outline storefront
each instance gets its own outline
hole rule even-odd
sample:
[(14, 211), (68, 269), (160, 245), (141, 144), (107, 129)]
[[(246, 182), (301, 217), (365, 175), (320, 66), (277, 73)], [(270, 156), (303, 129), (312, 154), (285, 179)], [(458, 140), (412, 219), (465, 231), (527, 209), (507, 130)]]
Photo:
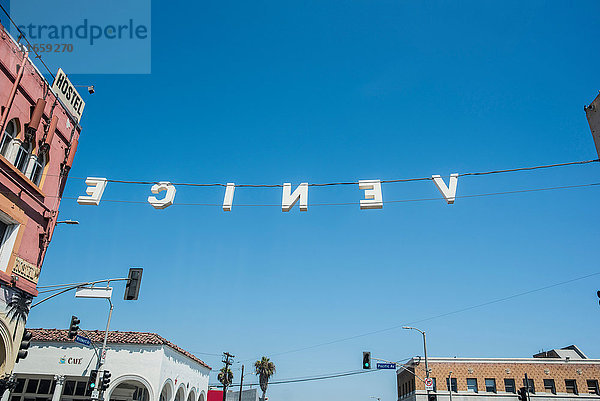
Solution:
[[(122, 401), (206, 401), (210, 367), (198, 358), (155, 333), (127, 332), (115, 332), (109, 332), (106, 362), (103, 368), (111, 372), (111, 382), (105, 394), (105, 400)], [(17, 386), (10, 395), (10, 401), (86, 401), (90, 399), (90, 391), (87, 385), (90, 371), (96, 368), (96, 363), (104, 333), (99, 331), (87, 332), (95, 347), (88, 347), (74, 342), (67, 337), (67, 330), (47, 329), (31, 329), (33, 336), (28, 357), (17, 365), (14, 372), (17, 382)]]

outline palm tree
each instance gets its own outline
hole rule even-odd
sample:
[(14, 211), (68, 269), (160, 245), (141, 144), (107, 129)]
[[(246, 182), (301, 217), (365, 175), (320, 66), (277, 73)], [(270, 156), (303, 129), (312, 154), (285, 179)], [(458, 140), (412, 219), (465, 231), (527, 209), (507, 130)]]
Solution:
[(260, 387), (263, 393), (262, 401), (265, 401), (266, 394), (268, 383), (269, 378), (276, 373), (276, 368), (273, 362), (272, 362), (265, 356), (263, 356), (262, 359), (255, 362), (255, 374), (259, 376)]
[(10, 320), (11, 323), (15, 322), (15, 326), (13, 334), (13, 340), (15, 340), (16, 334), (17, 329), (20, 322), (25, 322), (27, 318), (32, 303), (33, 297), (28, 294), (24, 293), (19, 290), (15, 290), (7, 306), (8, 311), (7, 316)]
[(226, 388), (232, 383), (233, 379), (233, 374), (229, 368), (223, 367), (218, 374), (218, 379), (223, 385), (226, 392)]

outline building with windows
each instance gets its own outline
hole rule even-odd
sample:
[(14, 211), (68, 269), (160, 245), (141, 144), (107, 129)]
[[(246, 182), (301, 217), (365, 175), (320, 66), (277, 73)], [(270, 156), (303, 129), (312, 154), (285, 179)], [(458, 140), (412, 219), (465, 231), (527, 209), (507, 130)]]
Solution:
[[(104, 395), (104, 400), (123, 401), (207, 401), (210, 367), (200, 359), (155, 333), (110, 331), (108, 337), (106, 360), (102, 370), (108, 370), (111, 374), (110, 384)], [(6, 399), (10, 401), (59, 401), (89, 401), (91, 392), (88, 383), (90, 372), (96, 368), (97, 356), (100, 350), (104, 336), (104, 331), (81, 332), (82, 335), (87, 335), (94, 345), (90, 347), (79, 344), (68, 338), (68, 330), (50, 329), (29, 329), (33, 334), (28, 357), (16, 365), (14, 372), (17, 385)]]
[(413, 358), (397, 371), (398, 400), (407, 401), (476, 401), (484, 401), (517, 400), (516, 391), (525, 386), (525, 373), (528, 379), (530, 399), (542, 401), (551, 400), (600, 400), (599, 382), (600, 378), (600, 359), (588, 359), (575, 345), (539, 353), (530, 358), (428, 358), (428, 365), (434, 385), (433, 391), (427, 392), (423, 380), (426, 376), (423, 358)]
[(32, 298), (37, 295), (36, 287), (45, 254), (55, 228), (61, 198), (77, 147), (81, 128), (78, 121), (52, 91), (49, 83), (32, 62), (26, 47), (16, 41), (0, 24), (0, 355), (0, 379), (12, 371)]

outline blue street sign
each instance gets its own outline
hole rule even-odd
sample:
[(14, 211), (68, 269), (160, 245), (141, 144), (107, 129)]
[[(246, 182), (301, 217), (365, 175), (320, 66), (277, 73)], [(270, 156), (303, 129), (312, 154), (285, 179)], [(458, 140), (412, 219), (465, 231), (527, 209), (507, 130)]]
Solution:
[(91, 346), (91, 341), (90, 339), (80, 335), (77, 335), (74, 340), (76, 342), (87, 346)]
[(396, 363), (377, 363), (376, 367), (378, 368), (376, 369), (396, 369)]

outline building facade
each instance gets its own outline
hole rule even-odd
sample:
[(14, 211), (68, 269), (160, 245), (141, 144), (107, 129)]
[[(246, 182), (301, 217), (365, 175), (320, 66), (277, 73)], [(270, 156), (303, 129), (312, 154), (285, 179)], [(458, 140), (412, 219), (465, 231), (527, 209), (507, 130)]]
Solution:
[(561, 349), (553, 350), (537, 354), (530, 358), (428, 358), (428, 364), (435, 388), (428, 393), (423, 380), (426, 376), (423, 358), (414, 358), (397, 370), (397, 378), (398, 400), (407, 401), (486, 401), (517, 400), (517, 390), (525, 386), (525, 374), (528, 376), (530, 399), (542, 401), (559, 400), (600, 400), (599, 382), (600, 378), (600, 360), (587, 358), (575, 345)]
[(32, 62), (26, 48), (19, 43), (0, 24), (0, 265), (0, 379), (12, 371), (32, 298), (38, 294), (36, 288), (44, 257), (55, 227), (61, 198), (77, 147), (81, 128), (78, 121), (52, 91), (48, 82)]
[[(200, 359), (155, 333), (109, 331), (106, 359), (103, 369), (111, 373), (110, 385), (104, 395), (104, 400), (123, 401), (207, 401), (210, 367)], [(18, 384), (11, 392), (8, 401), (26, 401), (30, 400), (43, 401), (86, 401), (90, 399), (91, 390), (88, 386), (90, 371), (96, 368), (97, 357), (104, 335), (104, 331), (93, 331), (82, 333), (90, 338), (95, 347), (90, 347), (79, 344), (68, 338), (68, 330), (50, 329), (29, 329), (33, 334), (29, 356), (17, 364), (13, 373)]]

